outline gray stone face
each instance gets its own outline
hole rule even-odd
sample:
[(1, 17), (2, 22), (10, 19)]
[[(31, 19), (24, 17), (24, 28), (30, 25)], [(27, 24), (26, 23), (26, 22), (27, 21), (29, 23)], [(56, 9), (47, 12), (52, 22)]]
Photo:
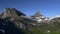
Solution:
[(5, 10), (4, 10), (2, 18), (9, 17), (18, 17), (22, 15), (26, 15), (20, 12), (14, 8), (5, 8)]
[(2, 15), (0, 13), (0, 18), (2, 18)]
[(10, 8), (6, 8), (4, 11), (2, 18), (4, 18), (8, 16), (11, 16), (9, 15), (10, 13)]
[(34, 16), (36, 17), (43, 16), (39, 11), (37, 11)]

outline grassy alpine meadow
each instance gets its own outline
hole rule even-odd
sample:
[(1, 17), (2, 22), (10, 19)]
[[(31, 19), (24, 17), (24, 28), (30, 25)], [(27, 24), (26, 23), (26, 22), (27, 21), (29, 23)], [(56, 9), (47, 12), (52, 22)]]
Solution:
[(60, 23), (55, 23), (53, 24), (43, 24), (42, 26), (42, 23), (39, 27), (37, 26), (31, 27), (30, 30), (29, 30), (24, 33), (29, 34), (60, 34)]

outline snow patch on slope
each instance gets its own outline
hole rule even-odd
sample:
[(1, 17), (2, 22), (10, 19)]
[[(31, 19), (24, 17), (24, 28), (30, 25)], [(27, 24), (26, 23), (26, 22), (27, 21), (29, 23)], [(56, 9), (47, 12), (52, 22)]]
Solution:
[(60, 15), (55, 15), (57, 16), (51, 17), (50, 16), (49, 20), (60, 17)]

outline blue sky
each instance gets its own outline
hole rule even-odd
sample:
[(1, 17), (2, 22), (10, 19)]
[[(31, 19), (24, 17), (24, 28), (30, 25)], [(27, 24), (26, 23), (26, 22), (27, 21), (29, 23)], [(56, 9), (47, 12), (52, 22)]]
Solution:
[(35, 13), (37, 12), (35, 11), (40, 11), (40, 13), (46, 17), (52, 17), (50, 16), (60, 15), (60, 0), (0, 0), (0, 13), (4, 11), (4, 8), (15, 8), (20, 11), (24, 13), (28, 16), (33, 15)]

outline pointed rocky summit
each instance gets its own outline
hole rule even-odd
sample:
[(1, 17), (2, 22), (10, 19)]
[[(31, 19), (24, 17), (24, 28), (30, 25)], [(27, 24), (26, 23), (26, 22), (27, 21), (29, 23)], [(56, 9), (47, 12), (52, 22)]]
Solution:
[(25, 14), (23, 14), (23, 13), (19, 11), (14, 8), (5, 8), (4, 12), (2, 14), (2, 18), (9, 17), (17, 17), (23, 15), (25, 16)]
[(36, 17), (43, 16), (38, 10), (34, 15)]

